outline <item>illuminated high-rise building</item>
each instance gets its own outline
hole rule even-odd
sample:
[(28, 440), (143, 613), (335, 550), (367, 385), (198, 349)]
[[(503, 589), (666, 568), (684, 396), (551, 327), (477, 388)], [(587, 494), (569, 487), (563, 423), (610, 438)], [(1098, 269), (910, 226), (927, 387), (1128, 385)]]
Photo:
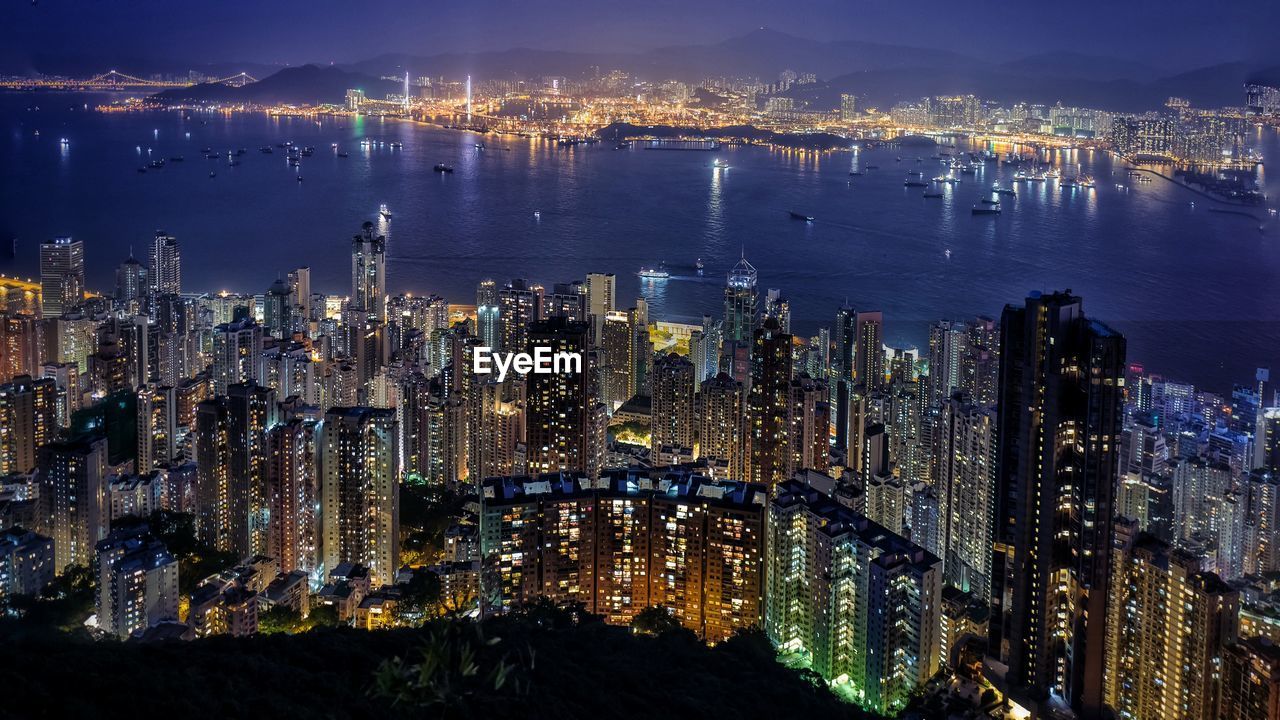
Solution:
[(268, 555), (278, 561), (281, 572), (288, 573), (298, 569), (312, 575), (320, 568), (320, 537), (319, 422), (302, 418), (295, 418), (270, 428), (267, 437), (267, 464), (268, 494), (270, 510), (268, 528)]
[(707, 478), (696, 467), (608, 470), (594, 483), (572, 473), (545, 474), (534, 477), (493, 477), (482, 482), (480, 524), (484, 610), (490, 614), (546, 597), (556, 602), (580, 602), (612, 624), (626, 624), (648, 605), (665, 608), (684, 626), (709, 642), (723, 641), (741, 629), (759, 627), (762, 606), (764, 519), (767, 490), (760, 485)]
[(1224, 650), (1222, 658), (1221, 683), (1218, 718), (1222, 720), (1233, 720), (1237, 718), (1248, 718), (1252, 720), (1280, 720), (1280, 647), (1266, 638), (1251, 637), (1229, 646)]
[[(57, 329), (58, 321), (41, 323), (32, 315), (21, 313), (0, 313), (0, 383), (8, 382), (17, 375), (35, 375), (44, 354), (42, 344), (47, 344), (53, 348), (55, 354), (60, 354)], [(47, 328), (49, 337), (40, 332), (41, 326)]]
[(127, 639), (132, 635), (164, 621), (177, 621), (179, 617), (179, 563), (162, 542), (151, 536), (145, 527), (137, 530), (115, 531), (95, 545), (94, 574), (96, 581), (95, 608), (99, 629), (120, 639)]
[(773, 318), (777, 320), (783, 333), (791, 334), (791, 310), (790, 301), (782, 295), (780, 290), (770, 288), (766, 294), (761, 319)]
[(225, 395), (230, 385), (258, 379), (263, 342), (263, 329), (249, 317), (241, 320), (216, 326), (213, 333), (213, 355), (211, 373), (214, 395)]
[(534, 323), (528, 330), (527, 352), (533, 353), (539, 347), (546, 348), (553, 354), (566, 353), (568, 357), (576, 357), (581, 366), (568, 371), (528, 374), (526, 378), (526, 432), (528, 447), (528, 473), (533, 474), (564, 471), (585, 473), (594, 477), (599, 470), (603, 451), (604, 406), (597, 401), (587, 357), (589, 327), (585, 324), (555, 318)]
[(1114, 487), (1118, 465), (1124, 389), (1125, 339), (1113, 330), (1083, 316), (1081, 299), (1068, 293), (1032, 294), (1023, 307), (1007, 306), (1002, 317), (1000, 406), (992, 602), (991, 649), (1007, 662), (1009, 688), (1039, 699), (1053, 692), (1087, 718), (1103, 713), (1103, 672)]
[(80, 305), (86, 292), (83, 242), (67, 237), (57, 237), (40, 243), (41, 305), (41, 315), (45, 318), (56, 318)]
[(607, 313), (616, 309), (616, 276), (611, 273), (589, 273), (586, 277), (586, 292), (587, 312), (591, 320), (592, 341), (598, 343), (602, 337), (603, 324)]
[(957, 392), (944, 402), (939, 416), (934, 483), (940, 502), (940, 526), (943, 548), (939, 554), (944, 564), (944, 579), (947, 584), (981, 598), (988, 597), (991, 585), (991, 563), (996, 482), (996, 433), (994, 412), (975, 405), (966, 394)]
[(636, 395), (636, 352), (634, 311), (615, 311), (606, 312), (598, 335), (600, 386), (601, 400), (611, 414)]
[(781, 332), (775, 319), (769, 318), (754, 334), (751, 382), (748, 413), (748, 437), (750, 450), (749, 477), (754, 482), (772, 486), (786, 479), (790, 468), (789, 407), (792, 367), (791, 336)]
[(394, 410), (361, 407), (334, 407), (326, 412), (321, 432), (321, 489), (322, 565), (329, 572), (341, 563), (357, 563), (369, 568), (371, 580), (378, 585), (393, 584), (399, 565), (399, 485), (397, 435)]
[(755, 328), (758, 298), (757, 289), (757, 271), (744, 257), (728, 272), (724, 296), (724, 342), (748, 346), (752, 341)]
[(238, 498), (236, 503), (246, 514), (245, 534), (234, 538), (233, 547), (243, 556), (268, 553), (267, 529), (270, 511), (270, 501), (268, 485), (269, 455), (267, 448), (267, 431), (279, 421), (275, 390), (250, 383), (229, 385), (226, 396), (227, 416), (227, 437), (229, 457), (229, 482)]
[(856, 384), (861, 384), (869, 390), (879, 389), (886, 384), (885, 363), (885, 356), (883, 340), (883, 315), (880, 311), (868, 312), (859, 311), (856, 315), (855, 321), (856, 331), (856, 343), (853, 370), (853, 379)]
[(743, 477), (745, 472), (746, 452), (744, 420), (746, 399), (743, 385), (724, 372), (702, 382), (696, 398), (697, 441), (699, 448), (699, 457), (707, 462), (710, 473), (717, 477), (733, 479)]
[(58, 426), (58, 388), (53, 378), (35, 378), (25, 375), (21, 375), (0, 386), (0, 476), (11, 473), (26, 473), (35, 469), (38, 463), (40, 447), (54, 439)]
[(176, 295), (182, 293), (181, 270), (181, 256), (177, 240), (162, 230), (157, 230), (150, 250), (150, 270), (148, 276), (152, 292), (157, 295), (169, 294)]
[(1106, 704), (1118, 717), (1148, 720), (1215, 720), (1217, 713), (1219, 670), (1223, 645), (1234, 641), (1240, 595), (1212, 573), (1201, 571), (1201, 560), (1137, 529), (1132, 521), (1121, 519), (1116, 524), (1116, 546), (1111, 558), (1112, 567), (1105, 672)]
[(353, 236), (351, 248), (351, 289), (350, 306), (362, 312), (366, 318), (378, 322), (384, 322), (386, 317), (386, 237), (374, 234), (374, 225), (370, 222), (365, 222), (360, 233)]
[(777, 487), (769, 507), (766, 548), (765, 631), (780, 651), (801, 654), (818, 674), (862, 706), (883, 714), (896, 713), (940, 668), (942, 562), (928, 551), (838, 503), (800, 481), (790, 479)]
[(40, 451), (40, 492), (44, 510), (47, 514), (46, 527), (54, 541), (56, 571), (59, 575), (70, 565), (88, 565), (92, 561), (95, 544), (105, 536), (109, 526), (109, 509), (107, 499), (107, 440), (105, 436), (85, 436), (69, 441), (56, 441), (45, 444)]
[(514, 279), (504, 288), (498, 292), (499, 307), (498, 316), (500, 347), (507, 352), (522, 352), (529, 342), (529, 326), (539, 320), (542, 301), (540, 286), (531, 285), (522, 279)]
[(790, 443), (787, 474), (788, 478), (800, 470), (816, 470), (824, 473), (828, 468), (830, 448), (829, 440), (830, 417), (827, 385), (806, 375), (802, 375), (790, 383), (787, 414), (787, 436)]
[(176, 394), (174, 387), (149, 385), (139, 388), (137, 405), (138, 427), (137, 434), (138, 446), (136, 469), (138, 474), (146, 474), (159, 467), (166, 466), (179, 456), (178, 421)]
[(476, 313), (477, 334), (481, 345), (497, 351), (502, 349), (499, 316), (499, 301), (497, 284), (491, 279), (486, 279), (481, 281), (477, 287), (476, 298)]
[(694, 367), (688, 359), (675, 353), (670, 353), (655, 361), (650, 379), (651, 415), (651, 454), (655, 465), (670, 464), (661, 458), (672, 456), (687, 457), (692, 456), (697, 428), (695, 420)]
[(116, 277), (115, 298), (117, 307), (130, 314), (137, 314), (143, 310), (146, 297), (149, 291), (148, 278), (148, 270), (131, 255), (127, 260), (116, 269)]

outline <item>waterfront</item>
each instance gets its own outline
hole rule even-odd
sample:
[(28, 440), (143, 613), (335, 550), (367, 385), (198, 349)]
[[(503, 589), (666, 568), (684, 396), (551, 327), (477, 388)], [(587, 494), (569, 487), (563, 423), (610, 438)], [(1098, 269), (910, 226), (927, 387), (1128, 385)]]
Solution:
[[(762, 148), (727, 148), (720, 153), (617, 150), (609, 143), (563, 148), (549, 142), (457, 132), (373, 118), (272, 118), (261, 114), (99, 113), (89, 110), (102, 96), (42, 93), (0, 95), (0, 125), (4, 132), (0, 234), (17, 240), (16, 257), (0, 259), (0, 272), (35, 274), (37, 241), (65, 233), (84, 240), (90, 287), (110, 291), (116, 266), (135, 248), (139, 255), (156, 228), (164, 228), (183, 242), (185, 288), (262, 293), (280, 273), (308, 264), (319, 292), (345, 292), (349, 284), (348, 238), (386, 202), (390, 208), (388, 284), (392, 292), (439, 293), (455, 302), (472, 303), (478, 279), (525, 277), (549, 286), (603, 270), (619, 274), (619, 303), (644, 293), (656, 318), (692, 319), (704, 312), (720, 315), (724, 274), (742, 251), (759, 270), (761, 288), (778, 287), (791, 299), (795, 330), (806, 335), (829, 323), (839, 303), (884, 310), (888, 342), (921, 344), (926, 321), (997, 313), (1032, 289), (1070, 288), (1085, 299), (1086, 311), (1126, 332), (1130, 359), (1221, 392), (1252, 378), (1255, 365), (1280, 366), (1280, 301), (1267, 291), (1280, 277), (1280, 230), (1240, 216), (1210, 213), (1203, 197), (1164, 182), (1136, 183), (1100, 152), (1061, 153), (1065, 172), (1077, 164), (1098, 181), (1095, 190), (1062, 188), (1055, 183), (1019, 185), (999, 217), (974, 217), (970, 209), (994, 182), (1009, 187), (1014, 169), (990, 164), (933, 200), (902, 184), (906, 171), (920, 169), (927, 178), (941, 171), (928, 148), (815, 154)], [(285, 140), (317, 149), (301, 162), (301, 183), (282, 152), (258, 153)], [(248, 149), (239, 166), (202, 158), (200, 149)], [(634, 271), (663, 261), (673, 276), (667, 281), (640, 281)], [(1280, 156), (1274, 130), (1255, 139), (1265, 158)], [(136, 168), (178, 154), (185, 160), (142, 174)], [(432, 172), (440, 161), (454, 166), (454, 174)], [(812, 223), (790, 219), (791, 211), (815, 217)], [(705, 277), (693, 273), (697, 257), (706, 263)]]

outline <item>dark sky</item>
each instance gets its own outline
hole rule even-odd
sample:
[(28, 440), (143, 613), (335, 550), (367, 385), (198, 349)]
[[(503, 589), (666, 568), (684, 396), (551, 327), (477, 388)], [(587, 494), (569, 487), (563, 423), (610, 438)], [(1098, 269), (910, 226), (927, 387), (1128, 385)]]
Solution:
[(637, 0), (626, 3), (609, 0), (225, 0), (200, 3), (175, 0), (0, 0), (0, 59), (9, 63), (32, 53), (84, 53), (183, 60), (284, 63), (353, 61), (393, 50), (425, 55), (443, 51), (508, 49), (515, 46), (570, 50), (642, 50), (665, 45), (715, 42), (762, 26), (820, 40), (851, 39), (940, 47), (992, 59), (1007, 59), (1045, 50), (1064, 50), (1137, 59), (1158, 68), (1177, 71), (1222, 61), (1280, 55), (1280, 0)]

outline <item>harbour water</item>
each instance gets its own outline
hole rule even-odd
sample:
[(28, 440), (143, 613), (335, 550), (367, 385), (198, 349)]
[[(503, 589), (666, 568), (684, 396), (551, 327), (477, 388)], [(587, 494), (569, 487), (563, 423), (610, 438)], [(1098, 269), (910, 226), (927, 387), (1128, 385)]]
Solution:
[[(388, 284), (391, 292), (438, 293), (455, 302), (471, 303), (478, 280), (523, 277), (549, 286), (599, 271), (618, 273), (620, 303), (644, 294), (655, 317), (689, 320), (722, 313), (723, 275), (744, 254), (758, 269), (761, 289), (778, 288), (791, 299), (794, 331), (806, 335), (830, 323), (839, 304), (884, 311), (890, 344), (922, 345), (929, 320), (993, 315), (1033, 289), (1069, 288), (1084, 297), (1086, 312), (1119, 328), (1129, 339), (1129, 357), (1153, 370), (1228, 393), (1233, 382), (1250, 383), (1255, 366), (1280, 367), (1280, 226), (1264, 207), (1247, 210), (1254, 217), (1210, 212), (1215, 203), (1169, 181), (1139, 182), (1101, 152), (1062, 150), (1044, 158), (1072, 176), (1079, 170), (1094, 177), (1095, 188), (1070, 188), (1054, 182), (1015, 185), (1017, 196), (1001, 196), (1000, 215), (974, 215), (971, 210), (997, 184), (1009, 188), (1015, 168), (990, 162), (930, 199), (903, 183), (908, 171), (920, 170), (925, 180), (944, 171), (929, 147), (812, 153), (755, 147), (726, 147), (720, 152), (647, 152), (640, 143), (621, 150), (608, 142), (570, 147), (510, 136), (481, 135), (389, 120), (175, 112), (99, 113), (92, 108), (113, 95), (0, 94), (0, 240), (16, 252), (0, 252), (0, 272), (35, 275), (39, 240), (66, 234), (84, 240), (90, 287), (110, 292), (116, 267), (134, 250), (142, 261), (148, 240), (159, 227), (177, 237), (182, 246), (184, 289), (262, 293), (282, 273), (306, 264), (317, 292), (345, 293), (349, 286), (349, 239), (365, 220), (377, 222), (388, 235)], [(1259, 128), (1252, 140), (1266, 159), (1280, 158), (1276, 131)], [(316, 149), (294, 169), (277, 145), (287, 141)], [(635, 272), (663, 263), (671, 278), (642, 280)], [(137, 168), (176, 155), (184, 159), (141, 174)], [(225, 151), (247, 149), (231, 166)], [(451, 174), (432, 171), (439, 162), (455, 168)], [(222, 154), (216, 161), (203, 158), (205, 147)], [(700, 278), (693, 267), (699, 257), (707, 268)], [(378, 216), (385, 202), (393, 219)]]

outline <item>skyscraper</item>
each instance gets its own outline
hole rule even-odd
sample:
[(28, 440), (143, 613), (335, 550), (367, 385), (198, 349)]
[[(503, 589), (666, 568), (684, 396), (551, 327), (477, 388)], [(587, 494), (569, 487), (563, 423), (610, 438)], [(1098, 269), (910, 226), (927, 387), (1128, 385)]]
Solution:
[(118, 307), (129, 313), (135, 314), (141, 312), (144, 302), (149, 290), (147, 268), (140, 263), (131, 255), (128, 259), (117, 268), (116, 275), (115, 299), (118, 303)]
[(235, 505), (246, 514), (245, 534), (234, 539), (232, 547), (243, 556), (268, 553), (268, 527), (270, 504), (268, 485), (269, 455), (267, 451), (267, 432), (277, 421), (276, 395), (273, 390), (250, 383), (229, 385), (226, 396), (227, 414), (227, 438), (229, 457), (229, 483), (239, 498)]
[(40, 246), (41, 302), (41, 315), (45, 318), (56, 318), (80, 304), (83, 300), (85, 290), (84, 243), (65, 236), (43, 241)]
[(749, 475), (751, 480), (771, 487), (787, 478), (790, 465), (789, 416), (789, 399), (792, 370), (791, 336), (782, 333), (775, 319), (770, 318), (755, 332), (752, 354), (752, 370), (748, 416), (750, 455)]
[(100, 629), (122, 640), (163, 621), (177, 621), (179, 610), (179, 564), (163, 543), (151, 536), (144, 528), (115, 531), (96, 545), (94, 569), (97, 581), (95, 608)]
[(616, 305), (616, 276), (611, 273), (588, 273), (586, 279), (587, 311), (591, 320), (592, 336), (592, 343), (599, 343), (602, 337), (603, 324), (607, 313), (615, 309)]
[(214, 395), (225, 395), (230, 385), (257, 379), (261, 361), (263, 329), (249, 317), (235, 322), (218, 325), (214, 328), (213, 341), (213, 355), (211, 371)]
[(162, 230), (157, 230), (151, 247), (149, 280), (152, 291), (155, 295), (172, 294), (181, 294), (181, 257), (177, 240)]
[(54, 540), (55, 569), (60, 574), (70, 565), (87, 565), (92, 561), (95, 544), (105, 536), (109, 523), (109, 509), (107, 501), (107, 440), (105, 436), (86, 436), (74, 440), (50, 442), (41, 448), (40, 472), (41, 496), (48, 518), (46, 526)]
[(379, 585), (394, 583), (399, 564), (399, 492), (397, 434), (394, 411), (361, 407), (334, 407), (326, 412), (322, 428), (321, 465), (322, 558), (324, 571), (330, 571), (343, 562), (357, 563), (369, 568), (371, 581)]
[(703, 381), (698, 392), (696, 409), (697, 437), (700, 458), (708, 463), (709, 471), (717, 477), (738, 478), (744, 477), (746, 457), (743, 419), (745, 398), (743, 385), (725, 373), (721, 373), (713, 378)]
[(724, 296), (724, 339), (726, 343), (750, 345), (755, 327), (758, 297), (757, 290), (757, 271), (744, 257), (728, 272)]
[(498, 293), (499, 305), (498, 316), (500, 347), (507, 352), (522, 352), (529, 340), (529, 326), (539, 320), (541, 303), (541, 288), (532, 286), (522, 279), (514, 279)]
[(880, 311), (866, 312), (859, 311), (856, 315), (856, 343), (854, 363), (854, 382), (863, 385), (869, 391), (881, 388), (886, 384), (885, 369), (885, 355), (883, 341), (883, 317)]
[(1113, 553), (1106, 656), (1106, 703), (1118, 717), (1148, 720), (1214, 720), (1217, 715), (1219, 657), (1224, 645), (1234, 641), (1240, 595), (1214, 574), (1200, 571), (1200, 559), (1174, 548), (1150, 535), (1137, 531), (1134, 521), (1116, 521), (1116, 546)]
[(935, 456), (935, 486), (939, 495), (943, 545), (944, 579), (947, 584), (981, 598), (988, 598), (991, 585), (992, 526), (996, 487), (996, 433), (994, 413), (974, 405), (964, 393), (957, 393), (944, 402), (940, 415)]
[(651, 456), (655, 465), (670, 464), (663, 458), (672, 456), (687, 457), (692, 456), (696, 431), (695, 419), (694, 366), (688, 359), (675, 353), (670, 353), (656, 360), (651, 377)]
[(0, 475), (12, 473), (26, 473), (36, 469), (40, 447), (53, 440), (58, 426), (58, 389), (54, 378), (35, 378), (25, 375), (21, 375), (0, 386)]
[(601, 400), (611, 414), (636, 395), (635, 359), (636, 349), (633, 311), (615, 311), (605, 313), (598, 340), (600, 363), (600, 386)]
[(353, 236), (351, 248), (351, 297), (350, 301), (352, 308), (362, 311), (366, 318), (379, 322), (384, 322), (386, 315), (386, 237), (374, 234), (374, 225), (370, 222), (365, 222), (360, 233)]
[(1009, 685), (1027, 690), (1034, 700), (1056, 693), (1087, 718), (1103, 713), (1103, 677), (1111, 529), (1122, 417), (1125, 340), (1117, 332), (1084, 316), (1081, 299), (1067, 292), (1044, 295), (1034, 292), (1022, 307), (1007, 306), (1002, 317), (998, 485), (993, 583), (992, 650), (1007, 660)]
[(528, 470), (530, 474), (564, 471), (579, 472), (593, 476), (599, 471), (603, 446), (604, 407), (597, 401), (589, 367), (585, 367), (589, 328), (586, 324), (572, 322), (559, 317), (535, 323), (529, 327), (527, 351), (531, 353), (538, 347), (548, 348), (552, 353), (570, 353), (582, 358), (583, 366), (575, 372), (531, 373), (526, 376), (526, 416), (528, 452)]
[(477, 313), (477, 335), (482, 346), (488, 347), (495, 351), (502, 350), (499, 317), (499, 302), (497, 284), (491, 279), (486, 279), (481, 281), (477, 287), (476, 297)]
[(318, 510), (320, 500), (318, 431), (320, 423), (302, 418), (295, 418), (272, 427), (267, 436), (268, 490), (270, 509), (268, 532), (268, 554), (277, 560), (283, 573), (301, 570), (309, 574), (317, 572), (320, 566), (320, 516)]

